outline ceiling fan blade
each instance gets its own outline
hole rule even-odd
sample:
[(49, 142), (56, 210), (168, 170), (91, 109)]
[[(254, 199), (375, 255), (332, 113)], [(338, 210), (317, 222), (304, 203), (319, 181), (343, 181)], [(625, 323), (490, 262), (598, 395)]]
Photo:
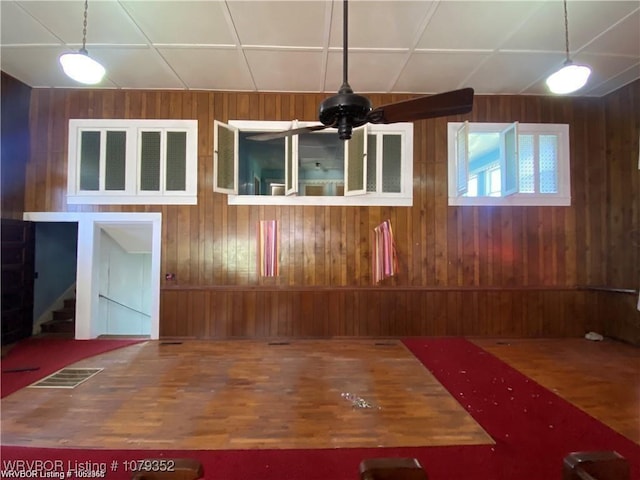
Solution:
[(471, 87), (438, 94), (424, 96), (385, 105), (376, 108), (371, 111), (368, 116), (368, 122), (376, 124), (384, 124), (400, 122), (408, 122), (452, 115), (468, 113), (472, 110), (474, 91)]
[(301, 134), (308, 133), (321, 130), (331, 127), (333, 125), (315, 125), (311, 126), (303, 127), (284, 131), (264, 133), (258, 134), (251, 136), (247, 137), (248, 140), (261, 141), (265, 141), (280, 138), (284, 138), (290, 136)]

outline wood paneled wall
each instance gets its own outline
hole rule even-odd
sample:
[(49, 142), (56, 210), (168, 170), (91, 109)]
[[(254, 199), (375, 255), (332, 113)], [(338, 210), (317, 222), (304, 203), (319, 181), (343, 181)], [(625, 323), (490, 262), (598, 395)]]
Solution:
[[(607, 208), (603, 228), (607, 233), (606, 263), (607, 269), (604, 284), (610, 287), (640, 291), (640, 80), (630, 86), (619, 90), (605, 97), (605, 119), (607, 144), (606, 157), (606, 174)], [(640, 298), (636, 295), (607, 292), (599, 294), (600, 313), (604, 322), (604, 333), (640, 346)]]
[(606, 210), (603, 226), (608, 236), (607, 241), (606, 258), (607, 272), (603, 283), (611, 287), (640, 289), (640, 155), (639, 151), (640, 133), (640, 80), (633, 86), (621, 89), (608, 96), (605, 100), (606, 150), (606, 182), (605, 186), (607, 193)]
[(597, 316), (601, 328), (600, 332), (605, 336), (622, 340), (629, 343), (640, 346), (640, 312), (638, 308), (639, 301), (637, 293), (621, 292), (612, 290), (608, 291), (596, 291)]
[[(637, 170), (635, 180), (612, 172), (607, 122), (616, 123), (626, 132), (619, 142), (634, 135), (626, 117), (634, 113), (615, 107), (617, 100), (602, 99), (519, 96), (477, 96), (472, 115), (414, 123), (414, 207), (228, 206), (224, 195), (212, 193), (213, 120), (315, 120), (317, 106), (325, 95), (303, 94), (33, 89), (31, 107), (32, 154), (27, 170), (25, 201), (27, 211), (99, 210), (104, 211), (160, 211), (163, 215), (162, 272), (175, 272), (177, 280), (164, 283), (161, 296), (161, 333), (166, 336), (222, 337), (233, 336), (296, 336), (446, 334), (580, 335), (597, 323), (589, 311), (588, 293), (575, 289), (579, 285), (605, 285), (612, 278), (627, 288), (637, 279), (637, 267), (622, 266), (613, 273), (607, 262), (628, 258), (621, 249), (614, 260), (610, 248), (611, 212), (630, 210), (638, 223)], [(198, 206), (68, 206), (65, 202), (66, 181), (67, 125), (70, 118), (161, 118), (198, 119), (199, 125)], [(475, 121), (569, 123), (571, 131), (572, 207), (447, 207), (447, 121), (464, 119)], [(370, 230), (385, 219), (392, 220), (401, 273), (378, 287), (371, 287)], [(256, 223), (263, 218), (279, 220), (282, 274), (276, 278), (260, 278), (256, 272)], [(630, 97), (637, 103), (640, 81), (622, 91), (620, 104)], [(371, 95), (374, 106), (407, 96)], [(633, 152), (620, 146), (618, 163)]]
[(31, 88), (12, 77), (2, 72), (1, 77), (0, 95), (1, 115), (0, 142), (1, 153), (0, 169), (1, 173), (0, 190), (0, 214), (1, 218), (22, 219), (22, 215), (25, 210), (24, 198), (25, 188), (25, 171), (29, 155), (29, 108)]
[(484, 289), (374, 288), (301, 288), (273, 289), (197, 288), (166, 290), (162, 296), (163, 325), (160, 332), (162, 336), (195, 337), (201, 338), (216, 337), (262, 337), (266, 338), (355, 336), (384, 337), (433, 335), (438, 336), (457, 336), (461, 335), (522, 337), (533, 336), (579, 336), (585, 333), (584, 329), (601, 331), (598, 317), (590, 314), (594, 310), (596, 297), (590, 292), (559, 288), (547, 289)]

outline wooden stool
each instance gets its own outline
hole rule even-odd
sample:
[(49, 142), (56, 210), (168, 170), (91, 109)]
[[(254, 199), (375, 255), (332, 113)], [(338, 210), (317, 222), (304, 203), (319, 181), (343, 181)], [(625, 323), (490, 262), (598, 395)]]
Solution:
[(201, 463), (195, 459), (183, 458), (164, 458), (160, 459), (146, 459), (140, 463), (143, 465), (154, 465), (154, 461), (163, 466), (168, 464), (172, 471), (144, 470), (133, 472), (131, 480), (196, 480), (204, 477), (203, 467)]
[(616, 452), (612, 451), (595, 451), (593, 452), (574, 452), (565, 457), (563, 463), (563, 480), (630, 480), (630, 469), (627, 460)]
[(428, 480), (428, 476), (416, 458), (375, 458), (373, 459), (365, 459), (360, 464), (360, 480)]

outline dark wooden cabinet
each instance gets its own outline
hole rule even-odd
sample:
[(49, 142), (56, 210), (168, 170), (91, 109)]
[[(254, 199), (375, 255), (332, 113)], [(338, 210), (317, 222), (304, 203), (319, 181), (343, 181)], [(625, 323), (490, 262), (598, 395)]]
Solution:
[(31, 336), (33, 327), (34, 270), (35, 250), (35, 225), (31, 222), (8, 219), (2, 219), (0, 232), (1, 242), (1, 339), (2, 345), (10, 344), (27, 337)]

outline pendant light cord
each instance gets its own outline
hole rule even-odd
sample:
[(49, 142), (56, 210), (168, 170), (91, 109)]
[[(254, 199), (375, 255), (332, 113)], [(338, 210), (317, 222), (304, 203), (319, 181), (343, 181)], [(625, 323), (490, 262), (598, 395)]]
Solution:
[(567, 8), (567, 0), (564, 0), (564, 12), (565, 30), (565, 34), (566, 56), (566, 61), (570, 63), (569, 42), (568, 17)]
[(87, 24), (88, 4), (88, 0), (85, 0), (84, 14), (83, 29), (83, 36), (82, 47), (81, 52), (86, 53), (87, 52), (86, 47), (86, 40)]

